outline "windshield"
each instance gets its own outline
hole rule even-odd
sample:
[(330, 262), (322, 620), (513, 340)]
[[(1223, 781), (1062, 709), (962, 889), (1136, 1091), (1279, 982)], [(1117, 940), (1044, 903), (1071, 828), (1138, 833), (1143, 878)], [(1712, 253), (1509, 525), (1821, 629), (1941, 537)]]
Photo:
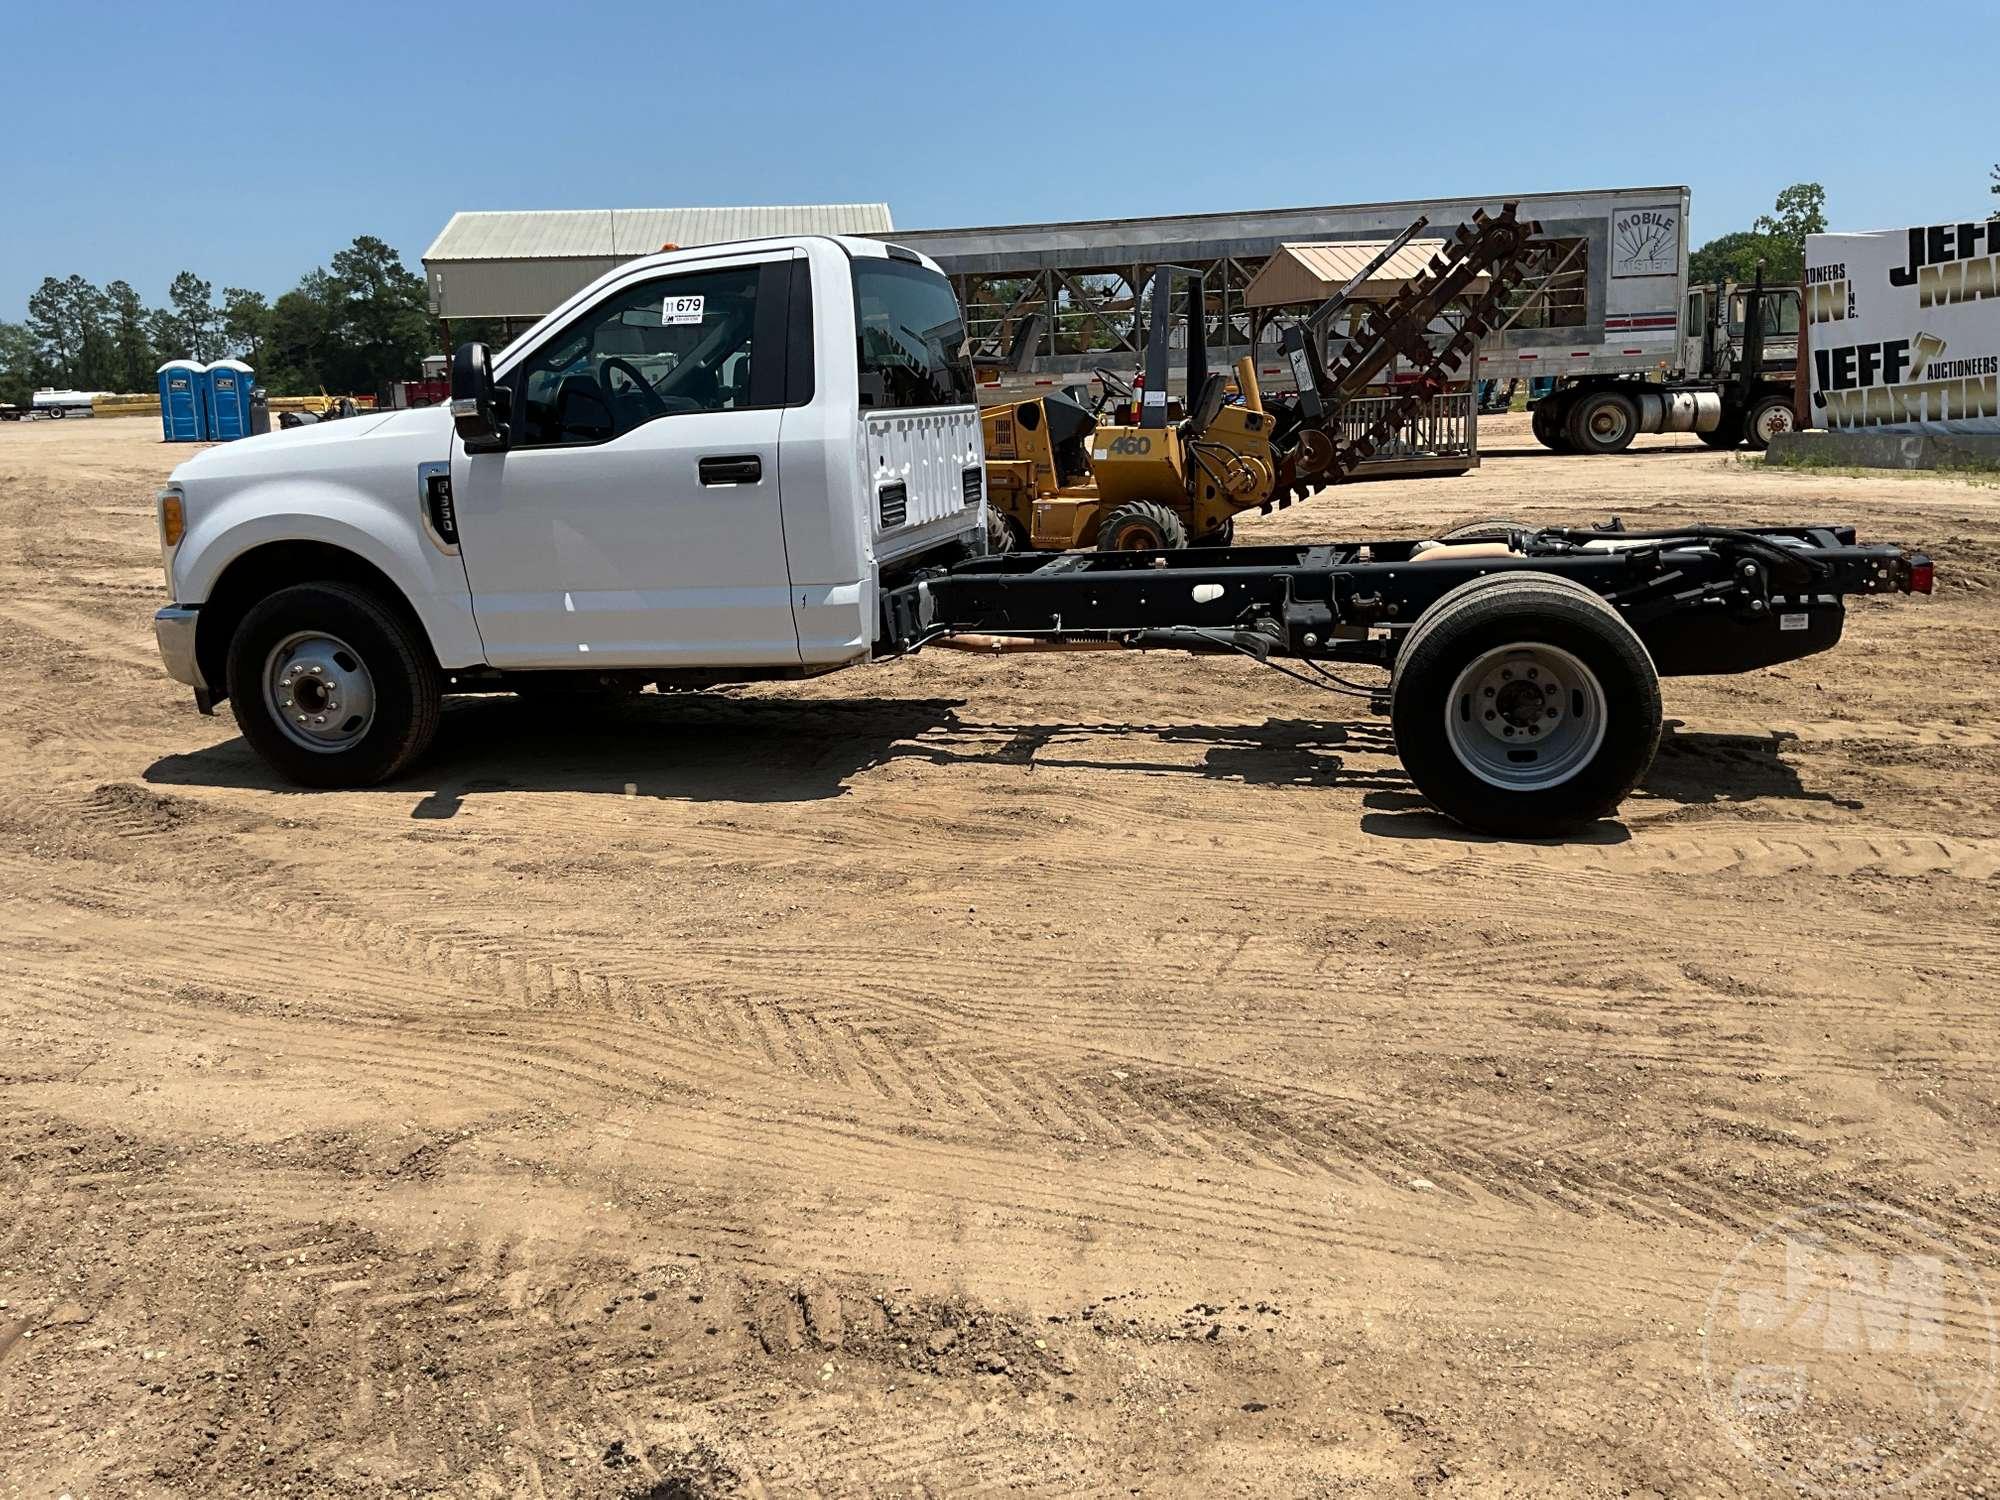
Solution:
[[(1766, 290), (1761, 300), (1764, 309), (1763, 330), (1766, 336), (1797, 334), (1799, 327), (1799, 297), (1796, 289)], [(1728, 328), (1731, 335), (1739, 336), (1745, 332), (1745, 315), (1748, 299), (1747, 293), (1738, 290), (1730, 299), (1730, 315)]]

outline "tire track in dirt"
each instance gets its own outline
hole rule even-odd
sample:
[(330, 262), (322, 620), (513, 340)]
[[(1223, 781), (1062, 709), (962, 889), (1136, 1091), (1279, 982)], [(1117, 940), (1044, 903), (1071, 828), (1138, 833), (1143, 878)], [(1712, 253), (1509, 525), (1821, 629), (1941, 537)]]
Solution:
[[(1095, 1360), (1087, 1342), (1065, 1357), (1028, 1352), (1029, 1335), (978, 1308), (915, 1309), (861, 1287), (759, 1283), (688, 1260), (639, 1270), (584, 1256), (540, 1253), (511, 1241), (404, 1249), (357, 1225), (301, 1220), (239, 1227), (237, 1240), (206, 1252), (232, 1289), (223, 1305), (207, 1302), (212, 1323), (148, 1328), (147, 1339), (171, 1344), (234, 1321), (255, 1349), (282, 1328), (292, 1364), (306, 1346), (319, 1354), (285, 1384), (297, 1398), (271, 1407), (275, 1452), (312, 1451), (332, 1440), (409, 1448), (414, 1477), (453, 1487), (473, 1477), (515, 1491), (547, 1463), (546, 1481), (577, 1460), (575, 1443), (514, 1444), (499, 1456), (464, 1449), (473, 1432), (450, 1418), (452, 1389), (480, 1391), (479, 1427), (541, 1433), (526, 1403), (589, 1405), (597, 1435), (587, 1455), (613, 1454), (621, 1431), (635, 1455), (654, 1449), (663, 1405), (695, 1412), (749, 1402), (769, 1413), (774, 1393), (797, 1393), (763, 1430), (812, 1456), (811, 1469), (831, 1482), (930, 1486), (950, 1492), (992, 1481), (1035, 1487), (1038, 1470), (1029, 1409), (968, 1421), (961, 1408), (926, 1404), (885, 1413), (876, 1403), (847, 1401), (824, 1372), (854, 1364), (939, 1366), (909, 1350), (933, 1327), (995, 1325), (943, 1365), (943, 1378), (970, 1381), (982, 1364), (976, 1348), (1005, 1340), (1014, 1362), (1001, 1385), (1021, 1390), (1056, 1386), (1073, 1361)], [(18, 1173), (70, 1200), (102, 1191), (105, 1175), (50, 1170), (65, 1162), (92, 1166), (129, 1155), (135, 1142), (45, 1117), (13, 1115), (0, 1120), (0, 1136)], [(0, 1451), (31, 1459), (86, 1416), (59, 1403), (0, 1440)], [(182, 1457), (186, 1434), (169, 1430), (159, 1448), (104, 1471), (104, 1481), (147, 1487), (159, 1460)], [(195, 1194), (225, 1202), (247, 1179), (201, 1161)], [(139, 1431), (158, 1428), (162, 1409), (134, 1400), (124, 1413)], [(153, 1223), (133, 1245), (141, 1260), (163, 1227)], [(754, 1475), (760, 1456), (733, 1444), (738, 1465)], [(182, 1464), (205, 1473), (220, 1455), (197, 1454)], [(513, 1371), (539, 1371), (534, 1386)]]
[[(996, 1048), (893, 1048), (884, 1042), (881, 1055), (898, 1059), (901, 1077), (929, 1076), (960, 1102), (975, 1097), (1006, 1128), (1031, 1128), (1045, 1135), (1112, 1142), (1123, 1148), (1302, 1170), (1325, 1170), (1328, 1152), (1356, 1164), (1379, 1158), (1420, 1163), (1432, 1173), (1457, 1171), (1496, 1196), (1518, 1197), (1512, 1182), (1524, 1175), (1517, 1160), (1493, 1172), (1495, 1121), (1473, 1117), (1418, 1141), (1385, 1142), (1378, 1134), (1356, 1142), (1305, 1119), (1290, 1090), (1282, 1107), (1245, 1095), (1239, 1084), (1233, 1104), (1207, 1108), (1171, 1075), (1149, 1092), (1146, 1085), (1107, 1088), (1100, 1076), (1110, 1063), (1136, 1061), (1128, 1052), (1091, 1060), (1072, 1082), (1076, 1064), (1032, 1055), (1011, 1066)], [(816, 1018), (809, 1001), (801, 1008), (767, 1004), (752, 1006), (753, 1016), (778, 1018), (778, 1029), (793, 1040), (784, 1055), (767, 1043), (766, 1058), (784, 1057), (811, 1077), (830, 1074), (847, 1086), (837, 1060), (842, 1050), (858, 1054), (859, 1028)], [(574, 995), (591, 986), (579, 971), (548, 968), (545, 985), (527, 979), (521, 954), (510, 951), (501, 963), (525, 972), (511, 992), (531, 1003), (585, 1004), (602, 1010), (610, 1003), (612, 984), (603, 980), (600, 995)], [(410, 935), (380, 924), (364, 932), (362, 945), (389, 946), (401, 958), (413, 957)], [(432, 942), (414, 955), (420, 969), (443, 969), (454, 983), (469, 972)], [(243, 966), (245, 974), (281, 987), (288, 975), (276, 960)], [(855, 1067), (877, 1093), (897, 1095), (880, 1065), (866, 1068)], [(1555, 1200), (1577, 1208), (1595, 1201), (1589, 1192), (1565, 1184)], [(1765, 1065), (1762, 1054), (1722, 1054), (1718, 1066)], [(1317, 1108), (1353, 1109), (1355, 1099), (1312, 1100)], [(1632, 1212), (1630, 1188), (1610, 1195), (1611, 1204)], [(337, 946), (352, 945), (353, 930), (338, 926), (332, 935)], [(743, 954), (714, 954), (718, 966), (741, 966)], [(879, 968), (884, 954), (874, 949), (854, 961)], [(1457, 1154), (1456, 1165), (1439, 1166), (1439, 1145)], [(1546, 1137), (1536, 1144), (1544, 1158), (1561, 1148)], [(648, 1007), (636, 1000), (621, 1008), (636, 1015)], [(1665, 1061), (1668, 1054), (1655, 1050), (1638, 1055)], [(199, 950), (205, 964), (212, 949), (205, 938)], [(923, 1091), (903, 1090), (904, 1095), (925, 1102)], [(822, 1067), (814, 1057), (831, 1055), (835, 1061)], [(1603, 1054), (1594, 1044), (1576, 1055)], [(449, 1074), (439, 1074), (440, 1086), (454, 1082)], [(666, 1066), (686, 1068), (685, 1057)]]
[[(1049, 1136), (1093, 1139), (1123, 1148), (1159, 1152), (1164, 1142), (1186, 1140), (1175, 1154), (1236, 1161), (1242, 1164), (1324, 1170), (1328, 1153), (1367, 1175), (1378, 1175), (1374, 1161), (1398, 1160), (1408, 1175), (1457, 1176), (1499, 1197), (1519, 1199), (1522, 1179), (1546, 1181), (1476, 1139), (1494, 1132), (1491, 1120), (1465, 1119), (1448, 1131), (1417, 1139), (1329, 1131), (1306, 1122), (1294, 1090), (1280, 1104), (1259, 1099), (1237, 1080), (1228, 1106), (1214, 1106), (1171, 1072), (1153, 1089), (1107, 1086), (1104, 1074), (1140, 1060), (1125, 1051), (1091, 1058), (1079, 1072), (1074, 1060), (1019, 1053), (1017, 1038), (1002, 1036), (1000, 1052), (989, 1046), (955, 1056), (950, 1048), (922, 1049), (922, 1068), (903, 1067), (943, 1081), (960, 1075), (959, 1100), (980, 1099), (1000, 1126), (1016, 1130), (1026, 1125)], [(460, 961), (453, 946), (376, 920), (356, 928), (353, 919), (329, 919), (323, 907), (312, 907), (303, 919), (308, 932), (339, 947), (380, 950), (442, 979), (440, 998), (469, 974), (476, 982), (500, 979), (506, 992), (529, 1004), (603, 1009), (614, 985), (504, 946), (484, 945), (472, 964)], [(854, 1027), (800, 1025), (792, 1011), (811, 1019), (812, 1007), (756, 1001), (770, 990), (755, 984), (733, 998), (753, 1016), (767, 1060), (781, 1058), (813, 1077), (836, 1076), (839, 1071), (816, 1060), (830, 1048), (853, 1050)], [(1577, 1212), (1594, 1207), (1645, 1215), (1645, 1195), (1625, 1187), (1606, 1192), (1574, 1180), (1544, 1191), (1553, 1202)], [(239, 973), (278, 986), (287, 978), (282, 962), (256, 958), (272, 949), (252, 933)], [(659, 1009), (657, 991), (640, 1000), (629, 993), (620, 1010), (633, 1014)], [(212, 928), (189, 956), (205, 967), (214, 958), (216, 935)], [(484, 1085), (502, 1091), (518, 1080), (487, 1068)], [(438, 1086), (463, 1086), (466, 1077), (445, 1069), (431, 1074)], [(739, 967), (754, 960), (736, 951), (715, 954), (718, 964)], [(879, 949), (852, 958), (879, 973), (884, 955)], [(300, 905), (279, 897), (276, 908), (297, 926)], [(1356, 1099), (1311, 1100), (1311, 1104), (1353, 1110)], [(853, 1072), (881, 1087), (881, 1068)], [(789, 1039), (783, 1049), (770, 1039), (775, 1032)], [(685, 1054), (665, 1066), (685, 1070)], [(891, 997), (873, 996), (878, 1009)]]
[[(219, 1028), (255, 1050), (304, 1048), (328, 1066), (352, 1066), (360, 1078), (408, 1077), (423, 1089), (449, 1088), (462, 1102), (497, 1107), (535, 1096), (574, 1108), (593, 1095), (610, 1104), (630, 1104), (629, 1067), (636, 1050), (629, 1036), (621, 1042), (619, 1068), (594, 1055), (590, 1025), (565, 1018), (561, 1025), (584, 1036), (559, 1046), (511, 1035), (466, 1038), (450, 1025), (427, 1037), (398, 1022), (377, 1025), (378, 1043), (354, 1021), (317, 1033), (299, 1023), (169, 1004), (127, 994), (118, 1002), (120, 1014), (157, 1027), (176, 1017), (189, 1033), (214, 1039)], [(893, 1120), (867, 1129), (794, 1115), (773, 1123), (767, 1090), (749, 1107), (723, 1097), (705, 1099), (699, 1125), (682, 1124), (653, 1143), (661, 1152), (684, 1151), (698, 1138), (720, 1159), (743, 1165), (759, 1157), (752, 1145), (765, 1144), (761, 1163), (780, 1176), (808, 1163), (853, 1184), (871, 1182), (888, 1191), (903, 1183), (912, 1156), (935, 1156), (934, 1178), (955, 1185), (938, 1196), (955, 1203), (1011, 1203), (1022, 1212), (1068, 1220), (1076, 1199), (1064, 1187), (1031, 1191), (992, 1145), (969, 1151), (910, 1141), (892, 1132)], [(1452, 1193), (1480, 1190), (1502, 1203), (1533, 1203), (1573, 1213), (1611, 1213), (1643, 1223), (1679, 1223), (1749, 1232), (1757, 1225), (1742, 1213), (1722, 1212), (1706, 1186), (1653, 1174), (1608, 1177), (1596, 1166), (1526, 1164), (1495, 1153), (1429, 1149), (1413, 1164), (1409, 1143), (1373, 1130), (1350, 1129), (1303, 1141), (1304, 1161), (1314, 1145), (1332, 1146), (1352, 1162), (1365, 1163), (1377, 1184), (1401, 1189), (1394, 1172), (1373, 1164), (1401, 1159)], [(1352, 1238), (1295, 1213), (1253, 1213), (1236, 1204), (1183, 1208), (1181, 1223), (1204, 1223), (1232, 1242), (1250, 1241), (1279, 1257), (1301, 1248), (1327, 1252)], [(1138, 1235), (1151, 1234), (1157, 1221), (1145, 1197), (1123, 1205), (1107, 1197), (1093, 1201), (1092, 1212)], [(1240, 1121), (1206, 1115), (1198, 1108), (1164, 1116), (1162, 1129), (1211, 1135), (1209, 1151), (1220, 1156), (1212, 1136), (1241, 1129)], [(1389, 1236), (1373, 1247), (1386, 1253), (1409, 1253)], [(1293, 1117), (1283, 1127), (1297, 1137), (1300, 1123)], [(1780, 1210), (1785, 1203), (1772, 1194), (1767, 1206)]]

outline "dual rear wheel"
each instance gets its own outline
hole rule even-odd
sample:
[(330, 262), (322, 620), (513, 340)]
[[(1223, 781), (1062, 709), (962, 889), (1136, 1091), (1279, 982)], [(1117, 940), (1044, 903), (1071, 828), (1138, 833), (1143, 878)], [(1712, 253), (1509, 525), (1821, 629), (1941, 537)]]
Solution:
[(1445, 595), (1421, 615), (1400, 649), (1391, 686), (1391, 721), (1400, 758), (1417, 789), (1442, 813), (1476, 830), (1515, 836), (1555, 833), (1611, 814), (1653, 762), (1662, 725), (1658, 676), (1645, 646), (1614, 608), (1593, 592), (1554, 574), (1509, 570), (1479, 577)]

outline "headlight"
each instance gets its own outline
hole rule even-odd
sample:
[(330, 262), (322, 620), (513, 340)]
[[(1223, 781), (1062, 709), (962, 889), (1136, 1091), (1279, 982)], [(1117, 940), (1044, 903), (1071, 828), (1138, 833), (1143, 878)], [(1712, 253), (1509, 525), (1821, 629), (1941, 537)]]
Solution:
[(170, 548), (177, 546), (185, 534), (185, 512), (183, 495), (178, 489), (170, 487), (158, 492), (158, 503), (160, 532), (164, 546)]

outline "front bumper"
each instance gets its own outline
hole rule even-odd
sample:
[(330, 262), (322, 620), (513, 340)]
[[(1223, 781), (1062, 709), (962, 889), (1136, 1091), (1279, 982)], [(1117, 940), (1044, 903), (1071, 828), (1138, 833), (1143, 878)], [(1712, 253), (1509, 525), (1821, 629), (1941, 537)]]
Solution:
[(166, 671), (170, 677), (194, 688), (198, 708), (204, 713), (212, 712), (213, 696), (199, 666), (196, 649), (198, 610), (192, 607), (168, 606), (157, 611), (155, 618), (156, 639)]

